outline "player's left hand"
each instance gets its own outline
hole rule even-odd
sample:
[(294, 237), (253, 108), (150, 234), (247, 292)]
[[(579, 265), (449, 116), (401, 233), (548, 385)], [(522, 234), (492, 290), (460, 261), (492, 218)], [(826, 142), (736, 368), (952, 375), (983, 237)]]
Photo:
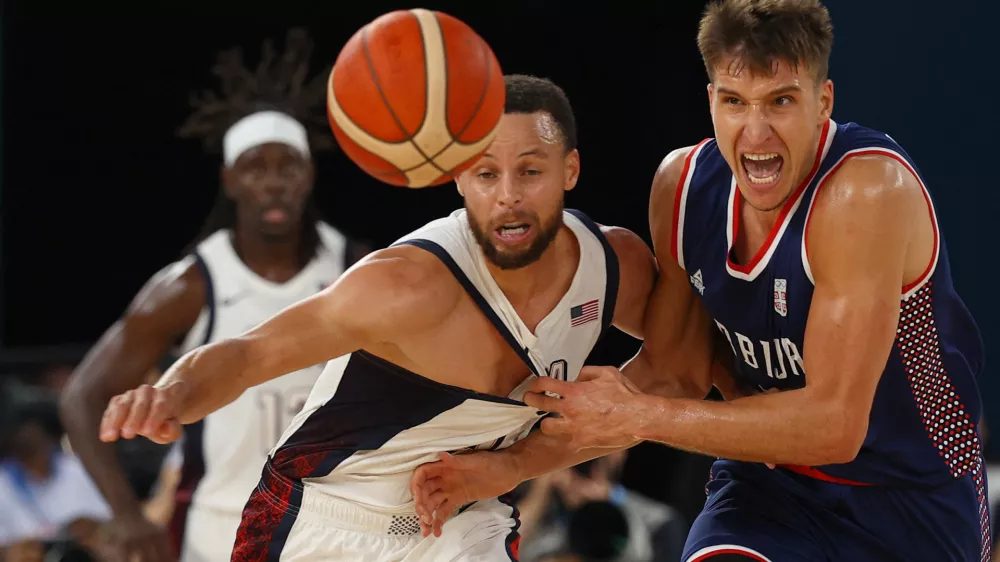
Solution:
[[(576, 450), (590, 448), (614, 448), (629, 447), (641, 441), (635, 437), (636, 421), (642, 419), (642, 392), (614, 367), (589, 367), (583, 368), (575, 382), (565, 382), (546, 377), (537, 377), (532, 381), (530, 392), (525, 394), (524, 402), (533, 408), (560, 415), (546, 417), (541, 423), (541, 431), (548, 435), (570, 438), (570, 446)], [(546, 392), (555, 394), (562, 398), (546, 396)]]

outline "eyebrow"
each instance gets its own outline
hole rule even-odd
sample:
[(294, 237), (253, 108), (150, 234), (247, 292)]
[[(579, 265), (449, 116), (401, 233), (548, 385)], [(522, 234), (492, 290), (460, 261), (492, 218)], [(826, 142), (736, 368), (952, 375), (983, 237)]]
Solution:
[[(517, 155), (518, 158), (526, 156), (534, 156), (542, 158), (546, 158), (547, 154), (538, 148), (534, 148), (522, 152)], [(495, 159), (495, 155), (487, 152), (482, 156)]]
[[(801, 87), (797, 85), (786, 85), (772, 90), (765, 95), (765, 97), (771, 97), (786, 93), (803, 91)], [(719, 87), (715, 90), (721, 94), (726, 94), (738, 97), (744, 97), (736, 91), (723, 87)]]

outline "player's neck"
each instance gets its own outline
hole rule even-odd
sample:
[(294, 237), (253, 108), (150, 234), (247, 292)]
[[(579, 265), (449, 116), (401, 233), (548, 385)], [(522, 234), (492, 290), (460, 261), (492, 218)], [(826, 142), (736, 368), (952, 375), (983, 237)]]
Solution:
[(280, 283), (288, 281), (301, 270), (300, 249), (301, 238), (298, 233), (281, 240), (267, 240), (258, 234), (236, 228), (233, 233), (232, 238), (233, 245), (239, 257), (249, 269), (261, 277), (270, 281)]
[[(487, 267), (495, 281), (510, 303), (516, 308), (542, 295), (564, 278), (572, 279), (578, 266), (580, 252), (575, 235), (564, 225), (549, 246), (538, 260), (522, 268), (503, 270), (486, 259)], [(568, 286), (568, 282), (561, 284)]]

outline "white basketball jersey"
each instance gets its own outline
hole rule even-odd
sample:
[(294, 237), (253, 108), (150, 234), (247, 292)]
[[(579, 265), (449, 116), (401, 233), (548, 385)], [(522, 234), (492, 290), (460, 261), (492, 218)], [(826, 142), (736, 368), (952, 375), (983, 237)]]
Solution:
[[(182, 485), (195, 485), (192, 505), (240, 514), (250, 493), (258, 482), (267, 454), (303, 405), (323, 367), (321, 364), (282, 376), (247, 390), (233, 402), (208, 416), (199, 423), (185, 426), (184, 445), (184, 472), (195, 475)], [(315, 258), (292, 279), (284, 283), (273, 283), (255, 274), (241, 260), (233, 248), (228, 230), (216, 232), (197, 246), (196, 258), (206, 280), (207, 304), (179, 351), (183, 353), (202, 345), (238, 335), (268, 319), (285, 308), (318, 292), (335, 281), (344, 271), (348, 239), (325, 223), (316, 223), (320, 241)]]
[[(407, 513), (414, 509), (408, 485), (414, 468), (437, 459), (438, 452), (504, 448), (525, 437), (544, 414), (520, 402), (531, 376), (507, 397), (491, 396), (432, 381), (361, 350), (329, 362), (306, 403), (272, 454), (271, 469), (293, 481), (303, 482), (309, 493), (324, 493), (381, 511)], [(463, 209), (423, 227), (398, 241), (396, 245), (413, 245), (433, 253), (444, 262), (505, 339), (535, 375), (574, 380), (603, 331), (611, 324), (618, 285), (618, 261), (597, 225), (577, 211), (564, 211), (564, 222), (579, 239), (580, 263), (568, 290), (552, 311), (537, 326), (534, 333), (528, 330), (487, 269), (483, 255), (473, 235)]]

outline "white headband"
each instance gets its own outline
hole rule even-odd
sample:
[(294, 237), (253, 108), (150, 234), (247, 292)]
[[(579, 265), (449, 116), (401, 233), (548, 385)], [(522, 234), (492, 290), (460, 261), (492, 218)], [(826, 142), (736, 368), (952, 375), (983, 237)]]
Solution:
[(223, 154), (226, 167), (230, 166), (246, 151), (262, 144), (274, 142), (286, 144), (297, 150), (307, 157), (310, 153), (306, 130), (298, 121), (283, 113), (274, 111), (261, 111), (250, 115), (243, 118), (229, 128), (223, 137)]

